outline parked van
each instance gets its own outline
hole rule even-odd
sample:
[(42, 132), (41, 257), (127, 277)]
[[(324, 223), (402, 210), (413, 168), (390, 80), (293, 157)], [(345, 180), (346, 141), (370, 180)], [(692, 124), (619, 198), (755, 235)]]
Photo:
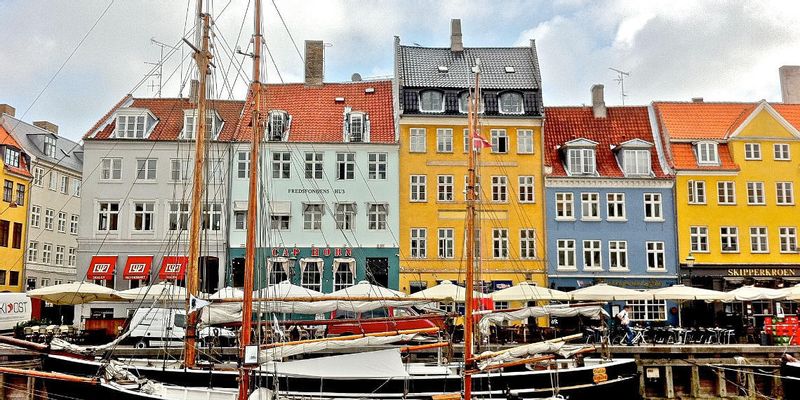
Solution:
[(339, 335), (364, 334), (390, 331), (422, 329), (435, 327), (444, 328), (447, 314), (435, 314), (429, 313), (421, 314), (411, 307), (385, 307), (362, 313), (354, 313), (343, 310), (332, 311), (331, 318), (336, 322), (328, 324), (327, 335)]
[[(138, 308), (131, 318), (129, 326), (130, 334), (129, 339), (138, 348), (172, 346), (181, 346), (185, 337), (185, 332), (187, 318), (185, 310), (162, 308)], [(229, 346), (234, 344), (237, 337), (236, 333), (228, 329), (211, 327), (206, 327), (198, 330), (198, 338), (204, 346), (213, 343), (219, 346)]]

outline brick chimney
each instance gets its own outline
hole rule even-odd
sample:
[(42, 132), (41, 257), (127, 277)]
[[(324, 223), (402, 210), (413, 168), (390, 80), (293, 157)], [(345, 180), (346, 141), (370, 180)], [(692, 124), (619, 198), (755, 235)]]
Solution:
[(320, 41), (305, 40), (305, 85), (310, 86), (320, 86), (323, 84), (324, 74), (324, 43)]
[(15, 108), (13, 107), (8, 104), (0, 104), (0, 115), (5, 114), (6, 114), (12, 117), (15, 117)]
[(451, 34), (450, 47), (452, 52), (462, 52), (464, 49), (462, 37), (461, 24), (461, 19), (451, 19)]
[(592, 103), (593, 114), (595, 118), (607, 118), (607, 109), (604, 100), (604, 85), (600, 84), (596, 84), (591, 87)]
[(800, 103), (800, 66), (790, 66), (786, 65), (779, 68), (780, 83), (782, 99), (783, 103)]
[(195, 104), (197, 104), (199, 99), (198, 95), (199, 87), (199, 81), (195, 79), (193, 79), (190, 83), (190, 90), (189, 99), (190, 103)]
[(702, 103), (704, 102), (704, 98), (702, 97), (692, 97), (691, 100), (694, 103)]
[(54, 134), (58, 134), (58, 126), (48, 121), (34, 121), (33, 124), (34, 125), (40, 128), (48, 131)]

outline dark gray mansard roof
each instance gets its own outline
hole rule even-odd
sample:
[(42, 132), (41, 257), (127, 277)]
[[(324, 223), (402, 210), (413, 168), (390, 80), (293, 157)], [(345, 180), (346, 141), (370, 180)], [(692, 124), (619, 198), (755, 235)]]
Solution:
[[(3, 127), (17, 140), (22, 148), (36, 160), (43, 160), (74, 171), (78, 174), (82, 174), (83, 156), (83, 148), (75, 142), (61, 136), (15, 118), (8, 115), (4, 114), (1, 119)], [(55, 159), (44, 154), (44, 136), (56, 137), (56, 150)]]
[[(485, 89), (496, 89), (541, 90), (541, 83), (539, 67), (535, 46), (531, 42), (531, 47), (487, 48), (464, 48), (463, 52), (454, 52), (447, 48), (431, 48), (400, 45), (398, 52), (398, 71), (401, 85), (405, 87), (466, 88), (470, 86), (474, 77), (471, 68), (475, 63), (475, 58), (480, 58), (481, 66), (481, 87)], [(448, 72), (439, 72), (439, 66), (448, 67)], [(514, 73), (506, 73), (506, 67), (514, 67)]]

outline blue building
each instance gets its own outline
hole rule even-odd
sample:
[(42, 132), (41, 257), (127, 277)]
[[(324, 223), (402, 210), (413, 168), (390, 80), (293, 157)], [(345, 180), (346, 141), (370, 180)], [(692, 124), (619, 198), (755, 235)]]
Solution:
[[(592, 87), (593, 105), (580, 107), (550, 107), (545, 110), (545, 178), (548, 273), (550, 287), (567, 291), (601, 282), (634, 289), (647, 289), (671, 285), (677, 281), (676, 239), (673, 194), (673, 180), (664, 166), (663, 148), (653, 132), (647, 107), (605, 107), (602, 84)], [(666, 302), (629, 302), (633, 306), (632, 319), (643, 321), (665, 321), (673, 318)]]

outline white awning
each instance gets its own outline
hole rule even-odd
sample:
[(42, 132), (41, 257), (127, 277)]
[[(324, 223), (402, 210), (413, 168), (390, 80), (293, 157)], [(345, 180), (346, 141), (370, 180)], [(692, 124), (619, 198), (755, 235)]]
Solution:
[(338, 268), (339, 263), (340, 264), (348, 264), (348, 268), (350, 269), (351, 273), (355, 274), (356, 272), (356, 260), (353, 258), (334, 258), (333, 263), (333, 268), (334, 274)]
[(307, 257), (305, 258), (301, 258), (300, 261), (300, 266), (301, 272), (305, 270), (307, 264), (312, 263), (316, 263), (320, 272), (322, 272), (324, 264), (323, 260), (322, 258), (312, 257)]
[(289, 259), (285, 257), (272, 257), (267, 260), (268, 271), (272, 271), (273, 265), (274, 264), (276, 263), (280, 264), (284, 271), (289, 272), (289, 262), (288, 264)]
[(270, 213), (272, 215), (291, 215), (291, 202), (287, 201), (272, 201), (269, 203)]
[(248, 202), (246, 201), (234, 201), (233, 203), (234, 207), (234, 211), (238, 211), (247, 210), (248, 206)]

